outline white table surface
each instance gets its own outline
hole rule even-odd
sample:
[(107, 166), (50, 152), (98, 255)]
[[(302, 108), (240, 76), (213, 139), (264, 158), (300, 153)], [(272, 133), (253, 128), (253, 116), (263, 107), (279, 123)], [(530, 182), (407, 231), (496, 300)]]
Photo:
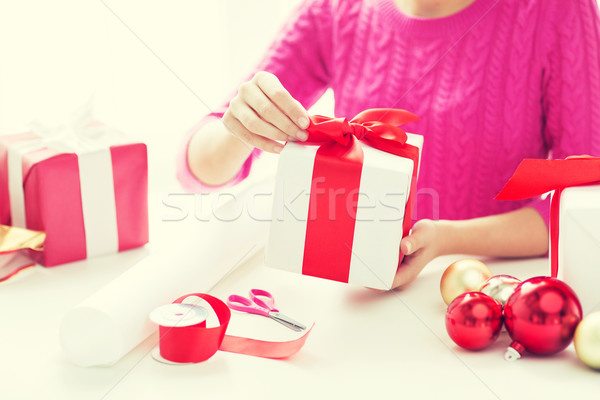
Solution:
[[(244, 293), (251, 288), (263, 288), (273, 292), (281, 310), (293, 317), (309, 315), (317, 322), (303, 349), (287, 360), (272, 360), (218, 351), (209, 361), (194, 365), (172, 366), (157, 362), (150, 355), (158, 340), (155, 333), (112, 367), (83, 368), (71, 364), (60, 350), (57, 330), (64, 314), (146, 255), (149, 250), (139, 249), (133, 251), (53, 268), (35, 267), (0, 286), (0, 399), (257, 399), (336, 398), (363, 399), (371, 397), (416, 398), (533, 399), (598, 398), (600, 391), (600, 373), (590, 370), (578, 360), (572, 345), (564, 351), (551, 357), (538, 357), (528, 354), (513, 364), (505, 361), (503, 355), (511, 340), (504, 331), (496, 343), (484, 351), (470, 352), (457, 347), (447, 335), (444, 324), (445, 306), (439, 293), (439, 281), (445, 266), (465, 256), (448, 256), (434, 260), (414, 283), (405, 289), (381, 294), (362, 288), (267, 268), (263, 264), (261, 250), (209, 292), (223, 300), (231, 293)], [(511, 260), (484, 260), (495, 274), (510, 274), (522, 279), (547, 273), (547, 259)], [(173, 234), (173, 225), (155, 222), (153, 229), (162, 231), (162, 240)]]

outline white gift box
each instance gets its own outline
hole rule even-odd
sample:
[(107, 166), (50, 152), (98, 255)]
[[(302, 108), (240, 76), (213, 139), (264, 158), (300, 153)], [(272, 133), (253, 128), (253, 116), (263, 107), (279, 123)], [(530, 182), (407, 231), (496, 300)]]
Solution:
[(595, 310), (600, 310), (600, 185), (570, 187), (563, 190), (560, 199), (558, 254), (558, 278), (570, 285), (580, 299), (584, 315)]
[[(414, 164), (412, 160), (391, 154), (360, 143), (364, 154), (351, 250), (351, 258), (348, 268), (347, 283), (355, 284), (367, 287), (386, 290), (390, 289), (400, 260), (400, 242), (402, 238), (404, 213), (410, 190)], [(309, 201), (316, 153), (319, 146), (299, 144), (291, 142), (286, 144), (280, 156), (276, 178), (273, 212), (265, 255), (265, 264), (272, 267), (302, 274), (306, 239), (307, 224), (313, 216), (309, 216)], [(408, 144), (422, 148), (423, 136), (408, 133)], [(329, 209), (329, 215), (317, 217), (334, 219), (336, 210)], [(328, 267), (325, 260), (320, 268), (325, 271)], [(329, 236), (323, 240), (336, 240)], [(324, 256), (333, 257), (330, 253)]]

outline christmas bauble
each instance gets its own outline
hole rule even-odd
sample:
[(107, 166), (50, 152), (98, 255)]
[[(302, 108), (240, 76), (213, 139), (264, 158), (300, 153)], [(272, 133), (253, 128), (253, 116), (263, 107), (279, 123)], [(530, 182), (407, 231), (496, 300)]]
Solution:
[(558, 279), (547, 277), (534, 277), (523, 282), (517, 287), (504, 306), (504, 319), (507, 330), (514, 342), (507, 352), (506, 358), (511, 360), (519, 357), (523, 350), (540, 355), (547, 355), (556, 353), (564, 349), (570, 344), (576, 328), (582, 317), (581, 305), (574, 291), (566, 284)]
[(574, 343), (576, 352), (581, 361), (588, 366), (595, 369), (600, 369), (600, 310), (587, 315), (579, 324), (575, 332), (574, 339)]
[(503, 305), (504, 305), (515, 289), (521, 282), (519, 279), (509, 275), (495, 275), (486, 280), (481, 287), (479, 291), (488, 295), (498, 301)]
[(502, 306), (495, 300), (489, 296), (479, 292), (469, 292), (460, 295), (453, 300), (447, 309), (446, 318), (446, 328), (449, 335), (454, 342), (461, 347), (471, 350), (480, 350), (492, 344), (497, 338), (502, 327)]
[(479, 291), (482, 284), (493, 275), (488, 267), (480, 261), (472, 259), (463, 259), (455, 262), (448, 266), (442, 276), (440, 283), (440, 290), (445, 303), (449, 304), (459, 295), (466, 292)]

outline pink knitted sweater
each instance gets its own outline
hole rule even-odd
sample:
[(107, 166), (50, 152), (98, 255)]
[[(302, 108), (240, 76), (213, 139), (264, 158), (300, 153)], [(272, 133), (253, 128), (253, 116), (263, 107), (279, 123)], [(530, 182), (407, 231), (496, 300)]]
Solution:
[[(561, 158), (576, 154), (600, 155), (600, 24), (596, 0), (476, 0), (464, 10), (445, 18), (431, 19), (409, 17), (400, 12), (392, 0), (308, 0), (293, 15), (256, 69), (273, 72), (293, 96), (306, 107), (311, 106), (327, 88), (332, 88), (335, 96), (335, 116), (352, 117), (362, 110), (377, 107), (404, 108), (420, 116), (421, 120), (405, 126), (407, 131), (421, 134), (425, 138), (414, 218), (463, 219), (504, 212), (531, 204), (548, 221), (547, 201), (502, 202), (493, 199), (523, 158)], [(207, 190), (190, 172), (185, 155), (190, 133), (179, 158), (179, 179), (189, 191)], [(259, 153), (255, 150), (232, 184), (247, 176), (252, 161)], [(225, 104), (213, 116), (220, 116), (227, 109)]]

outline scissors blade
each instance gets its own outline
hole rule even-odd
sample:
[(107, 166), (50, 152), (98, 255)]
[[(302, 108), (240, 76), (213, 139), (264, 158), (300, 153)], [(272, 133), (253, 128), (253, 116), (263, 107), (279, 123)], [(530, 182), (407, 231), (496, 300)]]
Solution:
[(270, 312), (269, 317), (282, 324), (295, 331), (301, 331), (307, 328), (306, 327), (306, 326), (278, 312)]

